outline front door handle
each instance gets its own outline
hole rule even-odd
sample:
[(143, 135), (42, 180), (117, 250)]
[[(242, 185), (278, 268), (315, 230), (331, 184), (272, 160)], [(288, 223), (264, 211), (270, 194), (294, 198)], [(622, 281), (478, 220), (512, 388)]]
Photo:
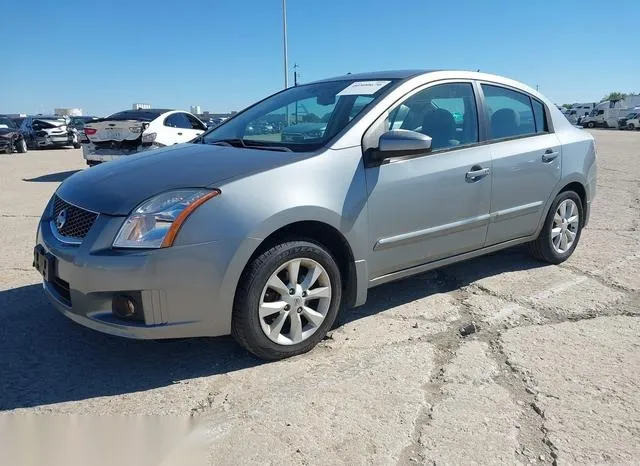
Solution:
[(478, 166), (474, 166), (471, 170), (466, 173), (465, 180), (468, 182), (475, 182), (490, 174), (490, 168), (482, 168)]
[(176, 133), (179, 135), (180, 135), (184, 134), (181, 132)]
[(542, 161), (546, 163), (555, 160), (559, 155), (559, 151), (555, 151), (551, 149), (547, 149), (543, 155), (542, 156)]

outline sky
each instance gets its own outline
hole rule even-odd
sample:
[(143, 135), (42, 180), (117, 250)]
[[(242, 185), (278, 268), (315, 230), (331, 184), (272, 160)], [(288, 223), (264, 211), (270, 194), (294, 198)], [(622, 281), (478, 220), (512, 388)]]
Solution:
[[(2, 72), (0, 76), (0, 113), (51, 113), (55, 107), (81, 107), (86, 115), (102, 116), (131, 107), (135, 101), (159, 107), (187, 109), (194, 104), (205, 110), (222, 113), (240, 109), (284, 87), (282, 39), (282, 0), (137, 1), (9, 0), (3, 5), (3, 23)], [(528, 1), (476, 0), (287, 0), (290, 76), (294, 64), (298, 64), (301, 83), (346, 73), (395, 69), (476, 69), (509, 77), (536, 87), (557, 104), (598, 101), (610, 91), (640, 92), (640, 50), (632, 32), (640, 16), (640, 3), (636, 0), (601, 1), (547, 0)]]

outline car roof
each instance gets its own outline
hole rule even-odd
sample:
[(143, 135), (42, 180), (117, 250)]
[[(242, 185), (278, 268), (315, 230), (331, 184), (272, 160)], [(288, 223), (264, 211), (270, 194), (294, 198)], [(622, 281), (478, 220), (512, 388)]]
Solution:
[(433, 72), (438, 70), (390, 70), (388, 71), (383, 71), (360, 73), (347, 74), (345, 75), (313, 81), (314, 83), (335, 81), (348, 80), (374, 80), (397, 79), (405, 79), (419, 75)]
[[(151, 108), (149, 109), (139, 109), (139, 111), (143, 111), (161, 114), (173, 111), (177, 110), (176, 109), (156, 108)], [(135, 110), (130, 110), (133, 111), (137, 111)]]

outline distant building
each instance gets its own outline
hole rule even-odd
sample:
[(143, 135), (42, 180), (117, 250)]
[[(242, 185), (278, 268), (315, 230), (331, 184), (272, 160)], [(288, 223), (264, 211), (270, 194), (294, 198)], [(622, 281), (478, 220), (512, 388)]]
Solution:
[(56, 108), (54, 109), (54, 113), (55, 115), (68, 116), (82, 116), (82, 112), (83, 113), (81, 108)]
[(149, 109), (151, 108), (151, 104), (143, 103), (136, 103), (132, 104), (132, 109), (134, 110)]
[(197, 105), (189, 107), (192, 114), (199, 115), (201, 112), (201, 106)]

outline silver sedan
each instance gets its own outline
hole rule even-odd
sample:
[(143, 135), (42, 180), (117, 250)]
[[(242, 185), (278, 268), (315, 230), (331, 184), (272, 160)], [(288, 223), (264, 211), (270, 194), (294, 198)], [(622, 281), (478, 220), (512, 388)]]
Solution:
[(370, 287), (526, 242), (535, 259), (557, 264), (567, 259), (577, 246), (595, 194), (596, 156), (593, 138), (586, 132), (572, 126), (549, 100), (527, 86), (502, 77), (479, 73), (450, 71), (399, 71), (343, 76), (286, 89), (250, 107), (193, 141), (84, 170), (66, 180), (50, 200), (39, 224), (33, 264), (43, 274), (45, 294), (60, 311), (78, 323), (106, 333), (133, 338), (168, 338), (232, 334), (240, 344), (261, 358), (276, 359), (303, 353), (318, 343), (333, 324), (340, 309), (364, 304)]

